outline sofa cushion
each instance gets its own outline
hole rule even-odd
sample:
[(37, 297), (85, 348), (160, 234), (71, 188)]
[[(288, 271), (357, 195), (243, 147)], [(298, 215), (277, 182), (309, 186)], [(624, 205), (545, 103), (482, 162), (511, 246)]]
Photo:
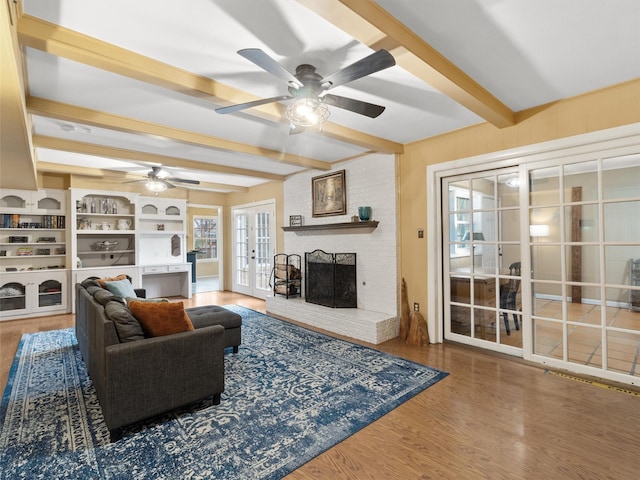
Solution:
[(96, 283), (95, 285), (90, 285), (86, 287), (85, 288), (87, 292), (88, 293), (92, 296), (94, 296), (97, 291), (103, 291), (105, 290)]
[[(138, 321), (124, 304), (116, 300), (109, 300), (105, 306), (105, 314), (114, 324), (119, 338), (122, 343), (130, 342), (144, 339), (145, 337), (142, 329)], [(114, 296), (111, 298), (120, 298), (115, 296)]]
[(151, 298), (150, 299), (137, 297), (127, 297), (123, 299), (124, 303), (124, 304), (128, 306), (129, 302), (133, 301), (148, 302), (154, 303), (165, 302), (169, 302), (168, 298), (161, 297)]
[(103, 306), (114, 297), (114, 294), (111, 292), (102, 288), (101, 288), (94, 291), (93, 294), (94, 299)]
[(96, 280), (98, 284), (104, 288), (106, 288), (105, 285), (106, 282), (118, 281), (123, 280), (127, 280), (127, 275), (125, 274), (120, 274), (120, 275), (113, 277), (109, 277), (97, 278)]
[(101, 286), (97, 281), (96, 277), (91, 277), (81, 282), (82, 286), (88, 289), (88, 287), (101, 287)]
[(119, 296), (124, 298), (129, 297), (135, 297), (137, 296), (131, 282), (125, 279), (126, 280), (108, 281), (104, 282), (104, 287), (112, 293)]
[(182, 302), (151, 302), (131, 301), (127, 304), (132, 313), (139, 322), (146, 336), (153, 337), (167, 335), (187, 331), (194, 330), (192, 323), (184, 310), (184, 306)]
[(216, 305), (208, 305), (206, 306), (194, 307), (185, 309), (185, 310), (195, 328), (200, 328), (213, 325), (221, 325), (226, 329), (242, 327), (242, 317), (238, 314)]

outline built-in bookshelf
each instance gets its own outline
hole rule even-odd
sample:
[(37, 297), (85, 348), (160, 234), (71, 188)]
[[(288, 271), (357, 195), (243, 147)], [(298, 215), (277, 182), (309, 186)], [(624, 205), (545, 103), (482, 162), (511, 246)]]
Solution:
[(135, 211), (138, 194), (133, 193), (71, 189), (71, 204), (75, 207), (71, 214), (72, 250), (74, 261), (73, 269), (97, 267), (126, 266), (136, 265)]
[(137, 193), (89, 190), (73, 188), (69, 190), (42, 189), (38, 191), (0, 190), (0, 319), (10, 319), (64, 312), (72, 310), (74, 299), (73, 284), (93, 276), (113, 276), (123, 273), (129, 275), (136, 287), (145, 287), (149, 296), (191, 296), (191, 266), (186, 260), (186, 200), (142, 196)]
[(66, 311), (68, 307), (68, 255), (67, 192), (62, 190), (50, 190), (28, 191), (2, 189), (0, 196), (0, 318), (15, 318), (41, 315)]

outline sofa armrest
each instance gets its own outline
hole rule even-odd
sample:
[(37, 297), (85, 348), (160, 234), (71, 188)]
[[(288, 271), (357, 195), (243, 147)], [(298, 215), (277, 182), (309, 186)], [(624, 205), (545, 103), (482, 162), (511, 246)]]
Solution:
[(212, 326), (196, 330), (105, 347), (105, 382), (107, 393), (101, 404), (106, 423), (110, 430), (135, 422), (224, 391), (224, 328), (220, 326)]

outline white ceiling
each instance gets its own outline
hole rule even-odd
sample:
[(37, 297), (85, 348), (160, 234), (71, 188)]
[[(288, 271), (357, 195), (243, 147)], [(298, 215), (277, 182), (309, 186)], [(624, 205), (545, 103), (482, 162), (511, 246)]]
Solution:
[[(336, 162), (378, 149), (348, 140), (363, 134), (402, 145), (485, 121), (481, 116), (419, 78), (399, 65), (336, 88), (331, 93), (387, 106), (380, 117), (372, 119), (332, 107), (329, 121), (339, 127), (325, 127), (325, 131), (288, 135), (288, 125), (249, 111), (219, 115), (213, 109), (236, 102), (191, 92), (184, 93), (102, 69), (80, 61), (26, 47), (28, 95), (138, 121), (132, 128), (115, 127), (98, 119), (84, 122), (64, 115), (57, 106), (44, 113), (33, 109), (38, 162), (93, 167), (144, 175), (153, 161), (168, 166), (180, 164), (177, 159), (193, 162), (171, 170), (171, 175), (213, 183), (212, 190), (232, 191), (234, 186), (249, 187), (273, 179), (261, 173), (285, 176), (308, 168), (309, 162)], [(384, 9), (514, 112), (570, 97), (640, 77), (640, 2), (636, 0), (447, 0), (344, 0)], [(235, 53), (242, 48), (260, 48), (293, 73), (298, 64), (312, 63), (324, 77), (374, 52), (357, 34), (359, 21), (349, 20), (347, 28), (338, 21), (330, 22), (304, 5), (310, 3), (341, 6), (337, 0), (191, 0), (187, 2), (157, 0), (24, 0), (25, 13), (99, 40), (209, 78), (261, 99), (287, 93), (286, 84)], [(145, 162), (105, 159), (104, 150), (93, 155), (90, 148), (72, 154), (37, 139), (45, 136), (150, 154)], [(235, 142), (243, 146), (187, 141), (136, 130), (141, 121)], [(349, 138), (340, 140), (330, 133), (336, 128)], [(63, 123), (77, 127), (73, 132), (62, 131)], [(403, 48), (390, 50), (395, 57)]]

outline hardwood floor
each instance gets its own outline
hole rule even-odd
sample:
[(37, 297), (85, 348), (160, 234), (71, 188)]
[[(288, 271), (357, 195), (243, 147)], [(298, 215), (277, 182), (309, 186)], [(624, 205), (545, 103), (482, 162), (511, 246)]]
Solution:
[[(636, 479), (640, 470), (640, 396), (592, 385), (545, 373), (543, 369), (498, 355), (488, 354), (476, 349), (450, 344), (413, 347), (392, 339), (374, 348), (450, 372), (449, 376), (287, 476), (287, 480), (350, 479)], [(9, 368), (22, 333), (73, 326), (73, 315), (61, 315), (56, 317), (0, 322), (0, 384), (4, 388)], [(209, 292), (194, 295), (186, 306), (235, 303), (264, 313), (265, 302), (229, 292)]]

